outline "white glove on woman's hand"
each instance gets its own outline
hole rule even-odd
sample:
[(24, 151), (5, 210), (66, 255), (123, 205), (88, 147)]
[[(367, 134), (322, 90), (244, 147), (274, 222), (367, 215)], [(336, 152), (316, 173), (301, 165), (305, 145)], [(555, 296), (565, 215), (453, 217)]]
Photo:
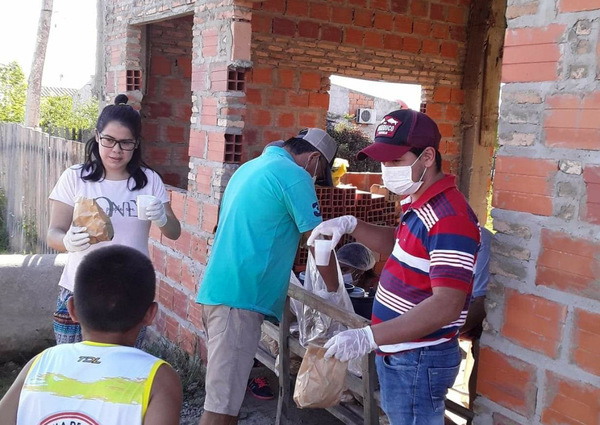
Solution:
[(86, 250), (90, 247), (90, 237), (86, 227), (80, 227), (71, 225), (71, 226), (63, 238), (63, 242), (65, 249), (69, 252), (78, 252)]
[(146, 217), (150, 220), (154, 222), (158, 227), (162, 227), (166, 225), (167, 221), (167, 217), (165, 207), (163, 203), (157, 198), (155, 198), (146, 206)]
[(327, 350), (324, 356), (326, 358), (334, 357), (343, 362), (357, 359), (370, 352), (378, 347), (374, 340), (373, 334), (370, 326), (359, 329), (352, 329), (341, 332), (328, 340), (324, 346)]
[(349, 215), (338, 217), (321, 223), (313, 230), (307, 242), (307, 246), (313, 246), (315, 239), (322, 235), (327, 236), (331, 236), (331, 246), (335, 247), (343, 235), (352, 233), (355, 229), (357, 225), (357, 221), (356, 217)]

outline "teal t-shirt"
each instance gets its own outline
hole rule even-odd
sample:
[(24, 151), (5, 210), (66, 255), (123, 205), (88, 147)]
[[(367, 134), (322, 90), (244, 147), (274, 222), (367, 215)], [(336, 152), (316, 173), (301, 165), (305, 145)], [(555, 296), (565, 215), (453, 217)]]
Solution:
[(291, 155), (284, 148), (272, 146), (266, 149), (261, 156), (242, 165), (234, 174), (226, 187), (220, 209), (218, 226), (212, 250), (196, 302), (209, 305), (224, 305), (258, 312), (281, 319), (292, 267), (301, 234), (311, 230), (322, 221), (314, 186), (310, 174), (295, 163)]

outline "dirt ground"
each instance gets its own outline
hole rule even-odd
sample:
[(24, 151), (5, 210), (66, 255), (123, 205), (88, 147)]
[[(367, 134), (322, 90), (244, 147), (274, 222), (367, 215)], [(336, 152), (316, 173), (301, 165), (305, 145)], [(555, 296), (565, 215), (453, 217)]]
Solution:
[(0, 398), (2, 398), (8, 390), (11, 385), (18, 375), (22, 367), (22, 365), (16, 363), (11, 361), (0, 365)]
[[(240, 419), (238, 423), (241, 425), (270, 425), (275, 424), (277, 404), (277, 398), (270, 400), (260, 400), (253, 397), (248, 390), (240, 412)], [(295, 415), (298, 419), (297, 425), (343, 425), (340, 421), (324, 409), (309, 409), (303, 410), (294, 408)], [(197, 425), (202, 412), (202, 408), (204, 397), (204, 391), (199, 391), (195, 397), (185, 400), (181, 418), (180, 425)], [(264, 376), (269, 380), (270, 386), (276, 396), (278, 392), (277, 378), (274, 373), (265, 367), (253, 369), (251, 377)]]

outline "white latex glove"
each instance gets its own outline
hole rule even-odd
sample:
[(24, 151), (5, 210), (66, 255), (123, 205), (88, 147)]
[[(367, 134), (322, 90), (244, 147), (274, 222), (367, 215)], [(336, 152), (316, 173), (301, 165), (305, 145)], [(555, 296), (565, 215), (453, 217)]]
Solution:
[(80, 227), (71, 225), (71, 226), (63, 238), (63, 242), (65, 249), (69, 252), (78, 252), (86, 250), (90, 247), (90, 237), (86, 227)]
[(327, 341), (324, 346), (327, 350), (324, 356), (326, 358), (334, 357), (339, 360), (345, 362), (359, 358), (377, 348), (378, 347), (374, 340), (373, 334), (370, 326), (359, 329), (350, 329), (339, 333)]
[(154, 198), (148, 205), (146, 208), (146, 217), (150, 220), (154, 222), (158, 227), (162, 227), (166, 225), (167, 221), (166, 211), (164, 205), (158, 198)]
[(357, 225), (357, 220), (354, 216), (348, 215), (338, 217), (321, 223), (313, 230), (307, 242), (307, 246), (313, 246), (315, 239), (322, 235), (331, 236), (331, 246), (335, 247), (343, 235), (352, 233), (355, 229)]

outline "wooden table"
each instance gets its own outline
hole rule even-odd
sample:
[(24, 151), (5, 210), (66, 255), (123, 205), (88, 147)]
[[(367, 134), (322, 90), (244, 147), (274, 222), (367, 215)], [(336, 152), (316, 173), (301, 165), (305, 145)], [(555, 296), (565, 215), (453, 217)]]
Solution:
[[(292, 410), (290, 406), (294, 403), (292, 381), (290, 373), (290, 353), (303, 357), (307, 350), (299, 344), (299, 340), (290, 334), (291, 315), (290, 306), (290, 299), (292, 298), (324, 314), (350, 328), (361, 328), (370, 324), (370, 320), (363, 317), (330, 304), (323, 299), (296, 285), (289, 285), (282, 321), (278, 326), (270, 322), (265, 321), (262, 326), (262, 332), (279, 343), (279, 362), (276, 372), (275, 357), (269, 352), (260, 347), (255, 357), (267, 367), (279, 375), (279, 392), (276, 421), (276, 425), (284, 425), (297, 423)], [(375, 365), (375, 352), (363, 357), (361, 365), (362, 377), (358, 377), (348, 372), (346, 381), (348, 388), (362, 403), (362, 409), (355, 404), (342, 404), (326, 409), (345, 424), (354, 425), (379, 425), (379, 392), (377, 375)], [(446, 408), (456, 414), (470, 421), (473, 417), (473, 412), (447, 399)]]

